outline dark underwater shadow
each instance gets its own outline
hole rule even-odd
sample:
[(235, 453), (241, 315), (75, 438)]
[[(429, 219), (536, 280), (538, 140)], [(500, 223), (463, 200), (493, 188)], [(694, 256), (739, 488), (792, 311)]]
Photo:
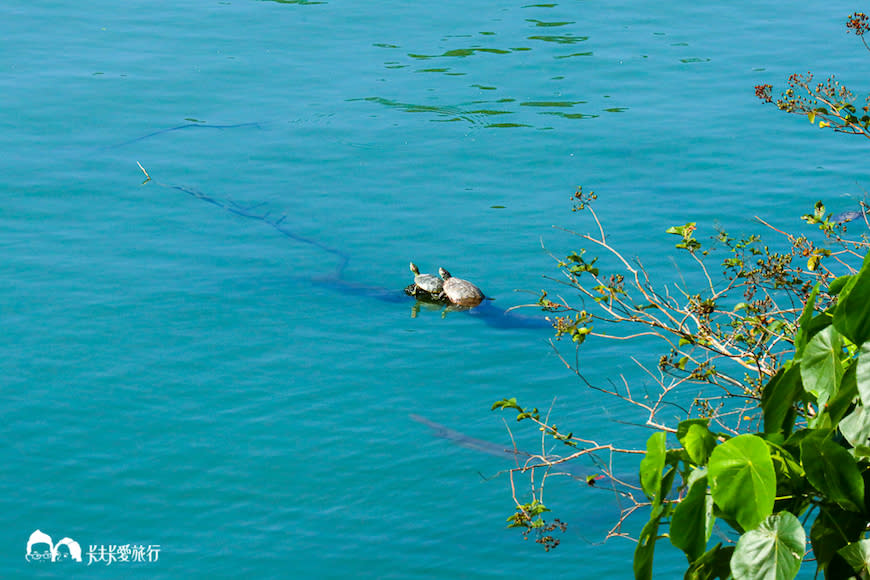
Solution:
[[(153, 180), (144, 167), (137, 163), (146, 177), (144, 185), (152, 182), (156, 185), (182, 192), (198, 200), (244, 218), (260, 222), (272, 228), (287, 238), (309, 246), (334, 258), (337, 264), (333, 271), (311, 279), (312, 283), (349, 295), (366, 297), (383, 302), (397, 304), (414, 304), (412, 316), (423, 310), (430, 310), (433, 305), (406, 295), (404, 289), (392, 289), (348, 280), (343, 276), (351, 257), (345, 251), (325, 244), (318, 240), (297, 233), (288, 224), (286, 214), (274, 218), (271, 211), (262, 211), (263, 204), (242, 205), (230, 200), (212, 196), (189, 186), (164, 184)], [(545, 317), (527, 316), (516, 313), (513, 309), (502, 309), (492, 304), (492, 300), (487, 299), (477, 306), (469, 308), (450, 305), (437, 305), (443, 316), (454, 313), (463, 314), (479, 320), (490, 327), (507, 330), (528, 329), (553, 329), (551, 324)], [(158, 132), (129, 142), (134, 142), (158, 133)]]
[(197, 129), (218, 131), (242, 128), (251, 128), (262, 129), (265, 124), (258, 122), (250, 122), (234, 124), (211, 124), (190, 120), (190, 122), (168, 128), (160, 129), (144, 135), (125, 141), (113, 144), (103, 147), (104, 150), (115, 149), (125, 147), (163, 134), (185, 130), (193, 130)]
[[(514, 448), (484, 440), (475, 438), (436, 422), (417, 414), (410, 414), (409, 418), (430, 428), (434, 437), (444, 439), (458, 446), (498, 457), (503, 457), (522, 462), (532, 457), (531, 453), (524, 452)], [(567, 462), (559, 466), (559, 469), (577, 479), (584, 478), (595, 471), (595, 466), (582, 466), (577, 462)]]
[[(582, 527), (572, 532), (589, 544), (596, 545), (606, 541), (608, 530), (619, 519), (624, 507), (622, 499), (628, 488), (639, 488), (640, 482), (636, 472), (619, 472), (615, 474), (616, 479), (611, 479), (607, 476), (612, 467), (604, 458), (591, 454), (573, 460), (547, 466), (541, 461), (540, 451), (534, 454), (515, 447), (476, 438), (417, 414), (410, 414), (408, 418), (431, 429), (433, 437), (445, 440), (456, 446), (508, 460), (511, 465), (495, 474), (488, 475), (478, 472), (485, 481), (503, 474), (512, 469), (536, 470), (535, 480), (541, 482), (543, 477), (566, 477), (574, 480), (580, 487), (577, 491), (582, 495), (572, 498), (576, 509), (572, 512), (570, 507), (562, 506), (558, 511), (566, 513)], [(533, 478), (529, 471), (516, 471), (517, 478)], [(598, 540), (593, 535), (599, 535)]]
[[(430, 428), (434, 437), (446, 440), (457, 446), (490, 455), (509, 459), (517, 465), (522, 465), (530, 459), (532, 464), (538, 463), (539, 453), (533, 454), (514, 447), (476, 438), (436, 422), (417, 414), (411, 413), (408, 418)], [(609, 470), (607, 462), (593, 454), (586, 455), (583, 462), (577, 460), (564, 462), (555, 467), (554, 471), (580, 481), (589, 486), (599, 486), (594, 482), (601, 478), (596, 476)], [(633, 485), (640, 485), (636, 473), (631, 473), (620, 473), (616, 476), (622, 481), (629, 482)]]

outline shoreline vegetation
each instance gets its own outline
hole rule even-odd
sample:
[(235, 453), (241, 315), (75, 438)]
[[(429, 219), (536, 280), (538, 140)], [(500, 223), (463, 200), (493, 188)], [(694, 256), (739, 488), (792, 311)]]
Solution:
[[(549, 416), (512, 398), (496, 401), (491, 409), (509, 412), (541, 432), (543, 450), (508, 472), (515, 510), (507, 522), (549, 550), (557, 546), (565, 524), (552, 516), (543, 496), (547, 480), (580, 458), (596, 457), (604, 475), (588, 480), (589, 486), (615, 495), (623, 510), (606, 536), (636, 541), (633, 568), (635, 579), (653, 579), (655, 549), (668, 543), (684, 553), (687, 563), (685, 578), (792, 579), (803, 566), (813, 566), (828, 579), (870, 577), (870, 339), (870, 226), (866, 196), (859, 208), (832, 215), (820, 200), (803, 218), (810, 231), (785, 232), (756, 217), (777, 239), (769, 246), (758, 234), (736, 237), (718, 229), (706, 243), (696, 222), (673, 226), (664, 232), (675, 237), (675, 249), (692, 271), (678, 271), (672, 280), (652, 280), (644, 268), (613, 245), (593, 208), (598, 196), (580, 187), (573, 196), (574, 210), (591, 216), (591, 234), (572, 232), (585, 247), (555, 260), (562, 276), (554, 281), (578, 297), (573, 303), (541, 293), (538, 305), (554, 317), (553, 350), (585, 389), (593, 389), (635, 409), (639, 423), (654, 431), (643, 447), (625, 448), (558, 428)], [(814, 85), (812, 73), (791, 76), (781, 97), (774, 102), (771, 85), (757, 85), (755, 96), (785, 112), (803, 116), (820, 128), (870, 138), (870, 95), (863, 106), (856, 106), (854, 94), (833, 77)], [(656, 364), (650, 364), (648, 351), (630, 355), (657, 388), (649, 390), (622, 377), (605, 385), (593, 384), (584, 376), (585, 365), (594, 365), (594, 342), (620, 341), (630, 354), (632, 342), (653, 339), (661, 346)], [(870, 18), (858, 11), (847, 18), (846, 27), (869, 49)], [(639, 483), (616, 475), (614, 465), (634, 456), (638, 461)], [(676, 395), (690, 387), (697, 395), (687, 408), (680, 407)], [(566, 353), (559, 341), (570, 341), (574, 352)], [(674, 421), (674, 409), (682, 409), (683, 420)], [(599, 263), (596, 251), (607, 257)]]

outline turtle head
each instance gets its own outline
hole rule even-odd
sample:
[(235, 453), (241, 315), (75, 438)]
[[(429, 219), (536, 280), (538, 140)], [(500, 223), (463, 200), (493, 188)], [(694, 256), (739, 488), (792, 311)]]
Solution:
[(410, 262), (410, 271), (416, 275), (419, 275), (419, 270), (417, 266), (412, 262)]
[(439, 275), (440, 275), (442, 279), (446, 280), (450, 278), (451, 278), (451, 274), (445, 269), (443, 268), (439, 268)]

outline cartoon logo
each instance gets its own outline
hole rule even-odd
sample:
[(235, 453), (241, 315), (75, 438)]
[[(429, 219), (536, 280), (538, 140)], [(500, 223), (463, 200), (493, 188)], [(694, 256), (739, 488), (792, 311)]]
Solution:
[[(81, 548), (78, 543), (70, 538), (66, 537), (58, 541), (57, 545), (54, 544), (50, 536), (36, 529), (31, 535), (27, 543), (27, 552), (25, 558), (28, 562), (33, 561), (49, 560), (53, 562), (60, 560), (71, 559), (82, 563)], [(48, 549), (40, 551), (34, 550), (34, 546), (44, 544), (48, 546)], [(61, 546), (65, 546), (66, 550), (63, 552), (58, 551)]]

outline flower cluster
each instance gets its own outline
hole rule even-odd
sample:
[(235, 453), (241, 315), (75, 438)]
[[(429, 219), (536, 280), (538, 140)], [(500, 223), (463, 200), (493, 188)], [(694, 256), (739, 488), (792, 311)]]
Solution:
[(856, 12), (851, 15), (847, 21), (846, 26), (849, 31), (853, 31), (857, 36), (863, 36), (865, 32), (870, 31), (870, 22), (867, 15), (861, 12)]
[(755, 86), (755, 94), (757, 98), (761, 99), (764, 103), (769, 103), (773, 102), (771, 92), (773, 88), (771, 84), (763, 84)]

